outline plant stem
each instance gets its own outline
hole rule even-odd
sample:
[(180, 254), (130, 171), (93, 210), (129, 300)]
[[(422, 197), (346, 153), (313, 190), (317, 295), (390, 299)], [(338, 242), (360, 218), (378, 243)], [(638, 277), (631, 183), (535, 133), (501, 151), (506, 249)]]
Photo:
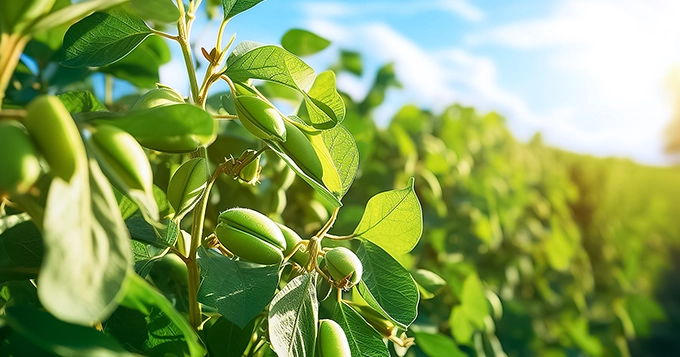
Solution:
[(9, 84), (13, 73), (19, 61), (23, 51), (30, 38), (29, 36), (25, 36), (13, 34), (9, 35), (3, 33), (0, 39), (0, 110), (2, 107), (2, 103), (5, 97), (6, 89)]
[(191, 19), (187, 20), (183, 5), (182, 0), (177, 0), (179, 10), (180, 14), (180, 18), (177, 23), (178, 33), (178, 41), (180, 45), (189, 77), (191, 94), (190, 98), (192, 103), (198, 103), (199, 99), (199, 91), (194, 64), (191, 51), (188, 28), (192, 20)]
[[(190, 251), (186, 261), (188, 272), (189, 307), (190, 321), (191, 325), (197, 329), (201, 326), (202, 320), (200, 308), (197, 298), (200, 277), (197, 259), (197, 251), (200, 246), (202, 241), (205, 216), (212, 186), (219, 176), (223, 171), (221, 164), (215, 170), (212, 176), (208, 182), (198, 203), (193, 212), (194, 221), (192, 226)], [(199, 151), (200, 157), (207, 158), (207, 149), (203, 146)]]

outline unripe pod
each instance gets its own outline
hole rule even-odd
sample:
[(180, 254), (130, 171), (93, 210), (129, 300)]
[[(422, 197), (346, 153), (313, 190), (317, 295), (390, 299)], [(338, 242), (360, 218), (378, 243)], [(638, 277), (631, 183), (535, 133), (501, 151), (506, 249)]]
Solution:
[(370, 306), (356, 303), (351, 301), (346, 302), (355, 309), (371, 326), (379, 332), (385, 337), (396, 335), (396, 325)]
[[(276, 223), (281, 230), (283, 234), (284, 238), (286, 242), (286, 247), (284, 251), (284, 255), (288, 256), (302, 240), (300, 236), (296, 232), (290, 228), (282, 224)], [(299, 248), (291, 258), (295, 262), (299, 264), (304, 266), (307, 262), (310, 256), (303, 250), (304, 246)]]
[(215, 230), (215, 233), (222, 244), (233, 253), (242, 258), (251, 262), (270, 265), (280, 263), (283, 259), (283, 252), (286, 248), (286, 242), (283, 234), (275, 222), (258, 212), (253, 210), (242, 208), (233, 208), (221, 213), (218, 219), (218, 224)]
[(59, 98), (47, 95), (35, 97), (27, 106), (27, 114), (24, 120), (24, 125), (33, 138), (50, 167), (50, 172), (66, 181), (70, 181), (77, 169), (79, 164), (86, 164), (85, 150), (77, 127), (71, 116)]
[(363, 269), (361, 262), (354, 252), (344, 247), (337, 247), (326, 252), (324, 260), (326, 267), (332, 278), (335, 286), (341, 289), (349, 289), (355, 285), (361, 280)]
[(93, 130), (91, 138), (103, 171), (111, 178), (114, 184), (118, 186), (125, 186), (130, 189), (136, 189), (151, 193), (152, 191), (153, 180), (152, 171), (146, 155), (144, 151), (137, 141), (131, 135), (125, 131), (116, 127), (108, 125), (100, 125)]
[(170, 180), (168, 187), (167, 194), (168, 201), (175, 211), (175, 217), (182, 217), (197, 204), (207, 184), (208, 176), (208, 170), (205, 158), (194, 158), (183, 163), (175, 172)]
[(146, 93), (139, 98), (131, 110), (139, 110), (148, 109), (156, 107), (181, 103), (185, 103), (183, 96), (178, 92), (172, 88), (168, 87), (160, 87), (152, 90)]
[(313, 179), (319, 182), (322, 182), (323, 172), (323, 166), (315, 150), (307, 136), (298, 128), (295, 125), (285, 122), (287, 137), (286, 142), (280, 142), (279, 145), (286, 155), (290, 157), (302, 171)]
[(319, 321), (319, 329), (316, 344), (316, 357), (351, 357), (351, 351), (345, 332), (339, 324), (332, 320), (324, 319)]
[(22, 194), (26, 193), (35, 184), (39, 177), (41, 169), (36, 150), (29, 136), (21, 125), (12, 119), (7, 121), (0, 121), (0, 170), (2, 170), (2, 174), (0, 174), (0, 197), (6, 193), (11, 194), (15, 193)]
[(282, 115), (279, 112), (272, 104), (265, 101), (247, 88), (237, 83), (235, 85), (236, 91), (234, 98), (234, 103), (238, 115), (241, 122), (248, 131), (259, 138), (269, 140), (282, 141), (286, 141), (286, 129)]
[[(260, 163), (260, 156), (258, 155), (254, 160), (240, 170), (238, 174), (238, 178), (244, 182), (248, 184), (253, 185), (259, 181), (261, 168)], [(256, 153), (256, 150), (249, 149), (240, 156), (249, 158)]]

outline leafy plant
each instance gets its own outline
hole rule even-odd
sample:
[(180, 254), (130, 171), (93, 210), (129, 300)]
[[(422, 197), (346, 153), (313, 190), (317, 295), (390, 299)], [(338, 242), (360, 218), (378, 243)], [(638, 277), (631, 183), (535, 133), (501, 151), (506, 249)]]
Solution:
[[(191, 44), (192, 26), (202, 1), (104, 1), (33, 0), (21, 2), (1, 1), (2, 23), (0, 86), (2, 133), (22, 150), (1, 152), (3, 170), (0, 236), (0, 346), (4, 356), (43, 353), (61, 355), (201, 355), (290, 356), (333, 355), (335, 343), (343, 355), (389, 355), (383, 336), (404, 348), (413, 340), (396, 334), (407, 330), (415, 318), (420, 294), (409, 272), (393, 257), (409, 252), (417, 243), (422, 231), (422, 215), (412, 178), (406, 188), (374, 194), (353, 234), (343, 236), (327, 234), (343, 211), (343, 197), (349, 192), (358, 169), (359, 151), (352, 135), (342, 124), (346, 114), (345, 102), (335, 87), (335, 73), (328, 71), (318, 74), (296, 55), (312, 55), (328, 46), (328, 40), (299, 29), (284, 35), (282, 47), (246, 41), (234, 46), (235, 35), (223, 44), (223, 34), (231, 18), (257, 5), (261, 0), (207, 1), (204, 5), (211, 14), (221, 4), (223, 16), (214, 48), (200, 50), (208, 65), (201, 80)], [(182, 51), (190, 85), (189, 98), (157, 82), (159, 65), (167, 61), (167, 47), (160, 37), (175, 43)], [(306, 229), (294, 230), (285, 225), (286, 195), (293, 182), (308, 188), (306, 209), (318, 212)], [(271, 102), (277, 95), (264, 95), (275, 84), (295, 94), (297, 110), (286, 116)], [(139, 87), (141, 96), (113, 101), (111, 87), (114, 80), (126, 80)], [(90, 77), (103, 74), (108, 87), (103, 105), (93, 93)], [(217, 81), (227, 82), (231, 92), (210, 94)], [(377, 322), (394, 326), (388, 331), (374, 329)], [(366, 304), (371, 310), (356, 308), (348, 302)], [(175, 26), (175, 35), (161, 30)]]

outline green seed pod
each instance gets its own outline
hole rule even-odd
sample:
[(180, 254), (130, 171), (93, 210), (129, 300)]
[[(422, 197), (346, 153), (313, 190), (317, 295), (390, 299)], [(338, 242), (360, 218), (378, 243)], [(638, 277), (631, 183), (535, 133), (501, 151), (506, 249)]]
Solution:
[(326, 267), (331, 277), (334, 281), (334, 285), (341, 289), (349, 289), (358, 283), (361, 279), (363, 268), (361, 262), (354, 252), (344, 247), (336, 247), (327, 252), (324, 259)]
[[(259, 181), (261, 168), (260, 163), (260, 156), (258, 155), (254, 160), (240, 170), (238, 174), (238, 178), (247, 184), (254, 185)], [(256, 151), (251, 149), (247, 149), (240, 157), (250, 157), (256, 153)]]
[(286, 240), (281, 230), (274, 221), (256, 211), (243, 208), (233, 208), (221, 213), (218, 219), (218, 224), (215, 230), (215, 233), (220, 241), (225, 247), (238, 256), (244, 259), (255, 263), (264, 264), (279, 264), (283, 259), (283, 252), (286, 248)]
[(41, 173), (41, 169), (36, 150), (29, 136), (24, 129), (17, 121), (11, 120), (0, 121), (0, 169), (2, 172), (0, 175), (0, 198), (5, 194), (25, 194), (36, 183)]
[(396, 335), (397, 326), (389, 320), (380, 313), (371, 307), (367, 305), (359, 304), (355, 302), (349, 301), (345, 301), (353, 308), (375, 329), (379, 332), (385, 337)]
[(322, 182), (323, 172), (323, 166), (315, 150), (307, 136), (299, 129), (295, 125), (285, 122), (287, 137), (286, 142), (280, 142), (279, 145), (283, 152), (292, 159), (295, 163), (302, 171), (313, 179), (319, 182)]
[(123, 130), (109, 125), (100, 125), (92, 131), (91, 142), (96, 150), (96, 155), (105, 174), (111, 179), (113, 183), (123, 191), (128, 191), (125, 189), (138, 189), (152, 194), (153, 176), (146, 154), (140, 145), (130, 134)]
[(239, 84), (235, 84), (237, 92), (234, 98), (234, 104), (240, 120), (244, 127), (251, 133), (259, 138), (269, 140), (282, 141), (286, 141), (286, 129), (282, 115), (279, 112), (272, 104), (267, 102)]
[(68, 111), (57, 96), (42, 95), (35, 98), (27, 105), (27, 114), (24, 120), (24, 125), (33, 138), (50, 167), (50, 173), (69, 182), (76, 172), (79, 165), (85, 165), (87, 160), (83, 143), (76, 125)]
[(139, 110), (148, 109), (156, 107), (181, 103), (185, 103), (183, 96), (173, 88), (167, 87), (160, 87), (152, 90), (146, 93), (139, 98), (131, 110)]
[[(286, 257), (291, 253), (298, 243), (302, 241), (301, 237), (292, 229), (282, 224), (276, 223), (281, 230), (283, 234), (284, 238), (286, 242), (286, 248), (283, 253)], [(304, 246), (297, 250), (291, 259), (295, 262), (304, 266), (307, 262), (310, 256), (303, 250)]]
[(170, 180), (168, 187), (167, 194), (168, 201), (175, 211), (175, 217), (182, 217), (194, 207), (198, 202), (206, 186), (208, 178), (208, 169), (204, 158), (194, 158), (183, 163), (175, 172)]
[(316, 344), (316, 357), (351, 357), (351, 351), (345, 332), (339, 324), (332, 320), (324, 319), (319, 321), (319, 329)]

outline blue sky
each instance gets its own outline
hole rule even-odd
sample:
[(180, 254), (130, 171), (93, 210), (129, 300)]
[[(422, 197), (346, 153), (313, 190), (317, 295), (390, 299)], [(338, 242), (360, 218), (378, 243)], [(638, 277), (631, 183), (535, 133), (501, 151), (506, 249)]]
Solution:
[[(680, 65), (680, 0), (556, 0), (552, 1), (452, 0), (408, 1), (373, 0), (318, 1), (308, 0), (267, 0), (253, 9), (234, 18), (227, 28), (227, 36), (236, 31), (238, 41), (251, 40), (266, 43), (278, 43), (286, 30), (296, 27), (311, 30), (333, 41), (333, 45), (323, 52), (304, 59), (319, 72), (337, 60), (338, 49), (356, 50), (364, 55), (365, 75), (360, 78), (342, 74), (338, 79), (338, 87), (361, 98), (368, 88), (378, 67), (387, 62), (393, 62), (404, 89), (390, 92), (385, 103), (376, 113), (376, 119), (384, 125), (402, 104), (411, 103), (437, 111), (454, 102), (477, 107), (481, 111), (497, 111), (508, 119), (508, 125), (519, 139), (526, 140), (539, 130), (548, 143), (574, 151), (604, 156), (612, 155), (628, 157), (649, 164), (667, 164), (669, 160), (662, 152), (663, 129), (673, 114), (673, 99), (669, 77), (674, 66)], [(162, 81), (186, 91), (181, 63), (172, 63), (162, 70)], [(198, 45), (211, 46), (219, 23), (213, 23), (203, 32), (194, 32)]]

